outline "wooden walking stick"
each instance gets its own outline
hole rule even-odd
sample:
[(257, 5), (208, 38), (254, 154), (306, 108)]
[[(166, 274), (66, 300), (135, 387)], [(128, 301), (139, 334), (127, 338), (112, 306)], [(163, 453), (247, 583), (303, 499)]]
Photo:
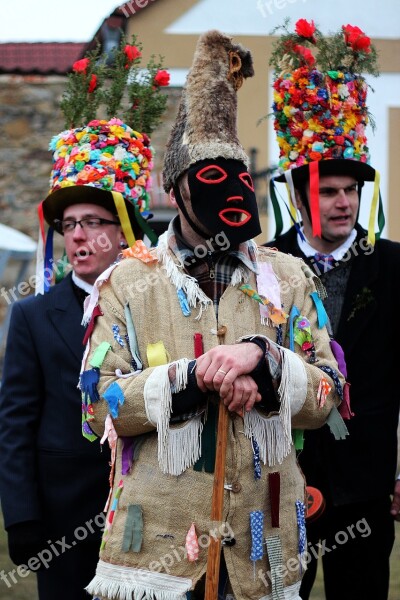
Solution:
[[(212, 526), (219, 528), (222, 520), (224, 492), (225, 466), (228, 428), (229, 420), (228, 411), (221, 399), (219, 405), (215, 463), (214, 476), (212, 499), (211, 516)], [(207, 563), (205, 590), (205, 600), (218, 600), (218, 589), (221, 553), (221, 536), (215, 531), (215, 537), (210, 534)], [(220, 342), (221, 344), (227, 328), (221, 327), (217, 333)]]
[[(225, 464), (226, 454), (228, 425), (229, 421), (228, 412), (223, 402), (220, 401), (219, 406), (215, 465), (211, 513), (211, 520), (213, 525), (219, 526), (222, 520), (224, 491)], [(221, 550), (221, 537), (216, 532), (216, 537), (210, 535), (208, 551), (207, 566), (205, 589), (205, 600), (218, 600), (218, 590)]]

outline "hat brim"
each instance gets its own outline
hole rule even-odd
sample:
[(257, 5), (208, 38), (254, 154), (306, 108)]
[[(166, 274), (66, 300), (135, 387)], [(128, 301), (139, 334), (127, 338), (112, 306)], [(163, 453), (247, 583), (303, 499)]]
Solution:
[[(360, 181), (375, 181), (375, 169), (365, 163), (351, 159), (330, 159), (318, 161), (320, 175), (344, 175), (351, 176)], [(307, 164), (299, 167), (291, 169), (294, 185), (302, 183), (309, 177), (309, 165)], [(285, 174), (282, 174), (273, 179), (277, 182), (286, 182)]]
[[(104, 207), (112, 213), (117, 215), (117, 211), (112, 193), (108, 191), (91, 186), (83, 185), (77, 185), (58, 189), (47, 196), (43, 202), (43, 215), (48, 225), (54, 227), (54, 223), (55, 219), (62, 220), (65, 209), (70, 206), (78, 204), (92, 204)], [(143, 234), (137, 222), (133, 204), (126, 201), (125, 203), (133, 232), (136, 238), (140, 238)]]

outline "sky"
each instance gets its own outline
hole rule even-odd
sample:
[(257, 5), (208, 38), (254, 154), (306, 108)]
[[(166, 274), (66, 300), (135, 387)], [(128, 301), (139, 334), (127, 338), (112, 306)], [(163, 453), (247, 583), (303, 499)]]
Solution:
[[(326, 32), (337, 29), (343, 24), (341, 20), (358, 25), (372, 37), (400, 38), (400, 19), (398, 15), (398, 0), (380, 0), (379, 5), (373, 0), (291, 0), (199, 0), (196, 4), (167, 28), (167, 32), (180, 34), (193, 33), (200, 33), (212, 27), (234, 34), (264, 35), (277, 25), (282, 24), (284, 17), (290, 15), (294, 22), (298, 18), (314, 18), (322, 30)], [(123, 4), (123, 0), (65, 0), (61, 2), (54, 0), (0, 0), (0, 42), (23, 42), (58, 41), (87, 42), (91, 40), (105, 18), (118, 6)], [(332, 4), (336, 8), (332, 12)]]
[(61, 2), (54, 0), (0, 0), (0, 43), (9, 42), (51, 42), (55, 41), (86, 42), (91, 40), (103, 21), (115, 8), (123, 3), (118, 0), (68, 0)]

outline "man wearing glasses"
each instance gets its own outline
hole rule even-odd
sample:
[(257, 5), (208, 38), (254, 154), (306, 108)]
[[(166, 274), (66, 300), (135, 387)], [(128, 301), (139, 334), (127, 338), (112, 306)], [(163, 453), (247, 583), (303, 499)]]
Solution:
[[(143, 193), (135, 185), (135, 193), (144, 207), (149, 168), (142, 169), (139, 156), (124, 150), (127, 146), (126, 139), (133, 146), (140, 135), (124, 125), (104, 122), (83, 129), (91, 141), (91, 149), (84, 154), (87, 159), (86, 171), (72, 161), (80, 142), (69, 131), (57, 136), (57, 149), (53, 156), (52, 189), (38, 211), (48, 225), (62, 235), (71, 272), (55, 285), (44, 286), (45, 294), (28, 297), (14, 304), (10, 323), (0, 396), (0, 493), (5, 527), (7, 531), (10, 558), (18, 566), (13, 577), (26, 576), (28, 568), (37, 573), (39, 600), (84, 600), (87, 596), (84, 588), (94, 575), (105, 517), (103, 512), (109, 490), (110, 452), (107, 444), (91, 443), (82, 436), (81, 415), (81, 396), (77, 386), (84, 348), (83, 303), (97, 279), (141, 233), (137, 221), (136, 199), (131, 195), (133, 175), (142, 177)], [(101, 146), (108, 135), (131, 166), (130, 170), (120, 171), (116, 160), (105, 169), (106, 157)], [(94, 182), (78, 184), (81, 172), (93, 173)], [(0, 585), (13, 586), (14, 579), (3, 570)], [(50, 244), (45, 242), (44, 265), (55, 264), (49, 257)], [(101, 182), (114, 181), (114, 190)], [(71, 156), (69, 162), (58, 155)], [(72, 138), (73, 150), (68, 145)]]

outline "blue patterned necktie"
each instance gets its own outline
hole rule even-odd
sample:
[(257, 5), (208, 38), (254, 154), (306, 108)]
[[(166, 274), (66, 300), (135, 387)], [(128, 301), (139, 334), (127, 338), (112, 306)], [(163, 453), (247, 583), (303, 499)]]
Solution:
[(328, 255), (317, 252), (314, 255), (312, 259), (312, 263), (314, 267), (318, 268), (319, 274), (323, 274), (332, 269), (335, 265), (335, 259), (332, 255)]

